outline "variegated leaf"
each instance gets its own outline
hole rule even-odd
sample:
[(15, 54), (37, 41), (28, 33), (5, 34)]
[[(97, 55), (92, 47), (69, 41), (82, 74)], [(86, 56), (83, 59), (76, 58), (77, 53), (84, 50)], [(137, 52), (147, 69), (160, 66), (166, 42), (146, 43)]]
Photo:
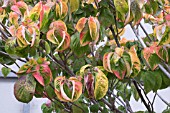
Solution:
[(139, 73), (141, 69), (141, 65), (140, 61), (136, 52), (135, 46), (132, 46), (129, 51), (130, 57), (131, 57), (132, 65), (133, 76), (139, 75), (137, 74)]
[(96, 100), (99, 100), (105, 96), (108, 90), (108, 79), (104, 73), (100, 70), (97, 68), (95, 69), (96, 73), (95, 71), (96, 75), (95, 80), (95, 85), (94, 96)]

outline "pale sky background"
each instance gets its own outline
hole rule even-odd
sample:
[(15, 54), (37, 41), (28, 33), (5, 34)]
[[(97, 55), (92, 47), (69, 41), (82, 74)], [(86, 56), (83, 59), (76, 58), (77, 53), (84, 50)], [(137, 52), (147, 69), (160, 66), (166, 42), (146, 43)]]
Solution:
[[(13, 88), (15, 81), (15, 79), (0, 79), (0, 113), (23, 113), (24, 109), (23, 109), (26, 104), (21, 103), (16, 100), (13, 93)], [(29, 103), (30, 105), (30, 113), (42, 113), (41, 109), (41, 105), (48, 100), (46, 99), (39, 99), (35, 98)], [(162, 113), (163, 110), (166, 109), (166, 105), (157, 97), (156, 96), (155, 105), (154, 103), (154, 108), (156, 112), (157, 113)], [(130, 103), (132, 107), (132, 109), (133, 111), (146, 110), (145, 106), (141, 103), (141, 100), (138, 101), (140, 102), (136, 102), (132, 97)], [(159, 90), (158, 93), (159, 94), (168, 102), (170, 103), (170, 87), (168, 88), (163, 90)], [(134, 33), (133, 32), (129, 26), (127, 26), (124, 35), (121, 37), (125, 37), (128, 39), (134, 39), (135, 37)], [(153, 32), (151, 26), (148, 24), (144, 24), (142, 20), (142, 24), (143, 24), (145, 29), (146, 29), (148, 33), (152, 33)], [(153, 94), (151, 91), (148, 95), (149, 99), (153, 100)], [(141, 29), (139, 33), (141, 37), (144, 37), (145, 35), (142, 31)], [(12, 68), (15, 68), (15, 66), (12, 66)], [(0, 68), (2, 67), (1, 65)]]

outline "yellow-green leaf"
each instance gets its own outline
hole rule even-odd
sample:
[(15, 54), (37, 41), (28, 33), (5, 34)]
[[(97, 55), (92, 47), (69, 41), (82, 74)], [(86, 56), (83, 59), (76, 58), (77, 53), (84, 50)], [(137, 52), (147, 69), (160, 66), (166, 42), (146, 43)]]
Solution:
[(108, 90), (108, 78), (106, 76), (101, 70), (97, 69), (96, 68), (97, 73), (96, 71), (95, 85), (94, 95), (96, 100), (99, 100), (105, 96)]

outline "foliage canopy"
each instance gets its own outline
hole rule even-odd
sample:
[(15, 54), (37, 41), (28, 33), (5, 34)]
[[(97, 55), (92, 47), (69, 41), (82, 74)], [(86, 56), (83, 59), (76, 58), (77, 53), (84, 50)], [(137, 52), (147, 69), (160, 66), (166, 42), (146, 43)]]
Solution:
[[(81, 0), (0, 0), (0, 62), (3, 66), (2, 71), (5, 77), (11, 72), (15, 73), (19, 77), (14, 86), (14, 94), (17, 100), (24, 103), (30, 102), (34, 96), (38, 98), (48, 98), (50, 102), (42, 105), (42, 109), (43, 113), (50, 113), (54, 111), (58, 113), (69, 112), (77, 113), (96, 112), (108, 113), (115, 112), (113, 113), (133, 112), (129, 103), (131, 97), (134, 97), (137, 102), (140, 98), (148, 111), (138, 111), (141, 112), (154, 112), (153, 102), (155, 98), (152, 100), (147, 98), (147, 94), (152, 91), (161, 98), (157, 93), (157, 90), (165, 89), (170, 86), (170, 0)], [(130, 25), (138, 40), (130, 40), (120, 37), (124, 34), (126, 25)], [(153, 29), (153, 33), (149, 35), (142, 25), (141, 20), (151, 25)], [(141, 38), (138, 34), (139, 26), (147, 36)], [(17, 65), (19, 69), (18, 73), (8, 67), (13, 64)], [(167, 109), (164, 112), (170, 111), (170, 105), (164, 101), (167, 105)], [(24, 63), (20, 68), (16, 61), (20, 61)]]

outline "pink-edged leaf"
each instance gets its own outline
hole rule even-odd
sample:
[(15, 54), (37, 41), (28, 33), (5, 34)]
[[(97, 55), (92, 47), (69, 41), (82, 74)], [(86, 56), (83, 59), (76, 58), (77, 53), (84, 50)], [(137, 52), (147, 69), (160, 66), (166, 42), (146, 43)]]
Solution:
[(111, 57), (114, 53), (112, 52), (108, 52), (110, 53), (105, 53), (103, 57), (103, 66), (106, 71), (111, 72), (112, 72), (111, 67), (110, 61)]
[(90, 31), (90, 35), (93, 41), (97, 42), (99, 37), (99, 27), (100, 29), (99, 21), (94, 17), (89, 17), (88, 22), (89, 29)]
[(20, 10), (19, 9), (17, 5), (14, 5), (11, 7), (11, 11), (12, 10), (17, 13), (17, 14), (22, 15)]
[[(71, 38), (70, 40), (70, 35), (64, 31), (62, 31), (63, 38), (62, 36), (63, 39), (62, 42), (61, 41), (58, 47), (57, 46), (57, 51), (62, 51), (66, 49), (70, 46)], [(61, 44), (61, 45), (60, 46), (60, 44)]]
[(29, 45), (30, 43), (26, 40), (25, 35), (25, 26), (21, 26), (23, 25), (19, 26), (16, 32), (17, 42), (20, 47), (25, 47)]
[(125, 70), (121, 72), (120, 72), (116, 70), (112, 70), (112, 71), (118, 79), (122, 80), (124, 78), (126, 71), (127, 70)]
[(66, 94), (64, 91), (63, 87), (64, 83), (61, 83), (60, 87), (61, 95), (63, 98), (64, 99), (68, 101), (72, 101), (71, 100)]
[(13, 25), (18, 26), (18, 22), (19, 16), (18, 14), (14, 12), (10, 12), (9, 15), (9, 20)]
[(43, 4), (41, 0), (40, 2), (37, 3), (31, 10), (29, 14), (29, 16), (33, 21), (37, 21), (39, 19), (42, 8)]
[(56, 30), (52, 29), (47, 32), (47, 36), (46, 36), (48, 40), (54, 44), (59, 44), (59, 42), (55, 36), (54, 33), (54, 31)]
[(16, 27), (14, 25), (9, 27), (9, 31), (12, 36), (15, 36), (16, 34)]
[[(36, 71), (36, 72), (32, 74), (37, 81), (43, 86), (45, 86), (43, 77), (41, 76), (40, 72)], [(40, 66), (36, 66), (36, 70), (39, 70), (40, 68)]]
[(55, 21), (50, 24), (50, 29), (54, 29), (53, 28), (59, 33), (63, 31), (66, 31), (67, 33), (67, 28), (65, 23), (63, 21), (59, 20), (57, 21)]
[(48, 6), (44, 5), (43, 4), (42, 9), (40, 13), (40, 29), (45, 26), (48, 21), (48, 16), (51, 8)]
[(135, 48), (135, 46), (132, 46), (129, 51), (130, 56), (131, 58), (132, 64), (132, 68), (134, 75), (135, 76), (139, 74), (137, 73), (139, 73), (141, 69), (141, 65), (140, 61), (136, 52), (137, 52)]
[(89, 44), (92, 40), (90, 34), (87, 24), (86, 25), (83, 29), (80, 34), (80, 44), (81, 46), (85, 46)]
[(70, 77), (69, 79), (70, 81), (74, 81), (75, 83), (75, 87), (73, 88), (75, 91), (74, 96), (72, 100), (72, 102), (76, 101), (81, 95), (82, 93), (82, 89), (83, 85), (82, 84), (78, 79), (79, 78), (74, 77)]
[(85, 26), (86, 22), (87, 22), (87, 18), (83, 17), (79, 19), (76, 25), (76, 30), (79, 32), (81, 32)]
[(88, 98), (94, 98), (94, 75), (93, 77), (92, 73), (88, 73), (88, 74), (84, 76), (84, 81), (86, 89), (88, 93)]

